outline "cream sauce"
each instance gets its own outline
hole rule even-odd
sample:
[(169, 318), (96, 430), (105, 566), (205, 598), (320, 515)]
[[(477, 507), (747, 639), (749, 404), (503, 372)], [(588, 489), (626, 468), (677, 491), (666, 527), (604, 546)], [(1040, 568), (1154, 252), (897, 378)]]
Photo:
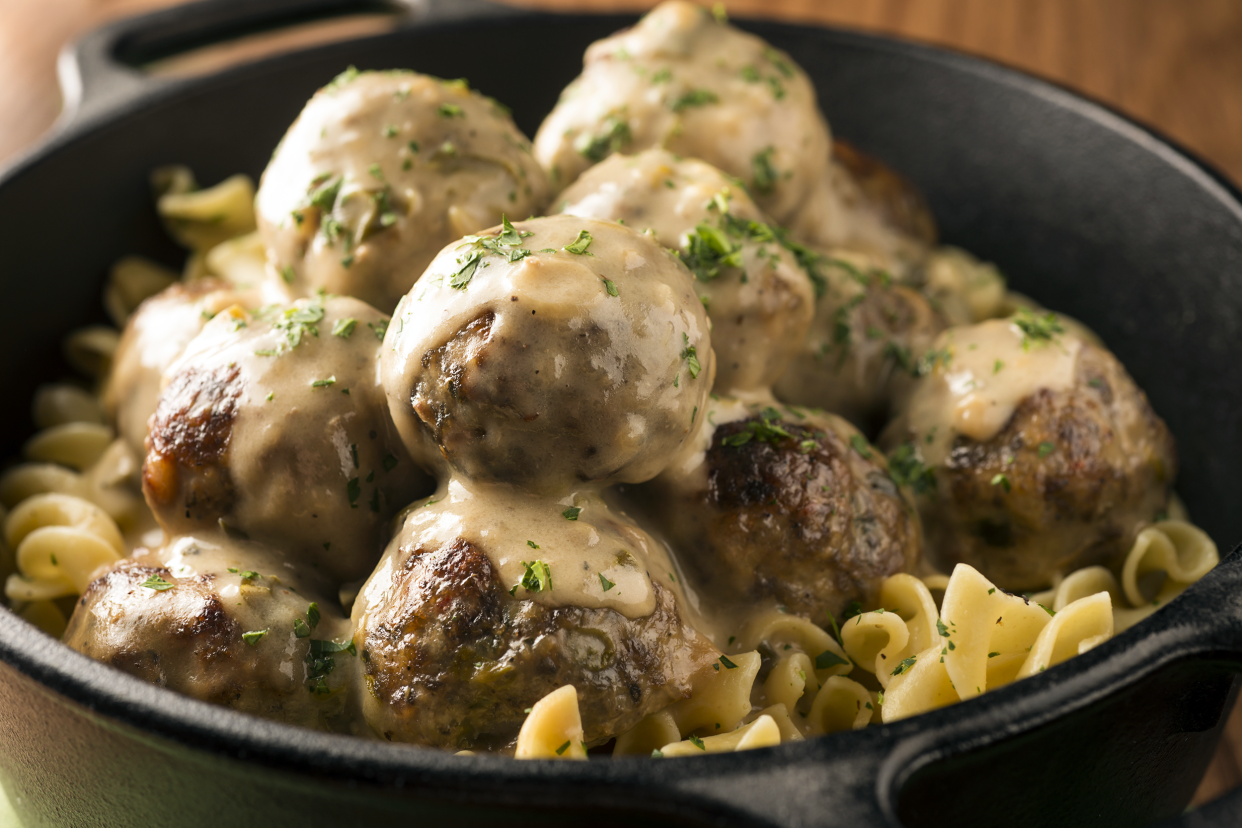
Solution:
[(978, 325), (949, 329), (933, 343), (933, 353), (949, 354), (947, 359), (936, 359), (932, 371), (919, 382), (910, 400), (907, 417), (911, 433), (919, 442), (923, 458), (932, 467), (945, 462), (957, 434), (981, 442), (991, 439), (1007, 424), (1019, 403), (1042, 388), (1060, 392), (1071, 388), (1082, 341), (1070, 333), (1055, 334), (1050, 340), (1030, 338), (1011, 320), (989, 320)]
[(778, 222), (788, 223), (827, 164), (830, 152), (829, 128), (818, 111), (814, 88), (793, 61), (755, 36), (716, 23), (704, 8), (685, 2), (665, 2), (633, 27), (595, 43), (586, 51), (583, 73), (567, 88), (535, 137), (535, 155), (561, 186), (570, 184), (589, 166), (613, 151), (632, 153), (659, 146), (679, 155), (699, 158), (753, 185), (757, 167), (771, 171), (753, 189), (761, 206)]

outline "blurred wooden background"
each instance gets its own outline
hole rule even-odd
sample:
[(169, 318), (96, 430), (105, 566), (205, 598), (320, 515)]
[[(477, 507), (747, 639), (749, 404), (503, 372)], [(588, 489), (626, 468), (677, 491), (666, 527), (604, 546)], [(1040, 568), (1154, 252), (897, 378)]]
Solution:
[[(725, 0), (730, 13), (863, 28), (939, 44), (992, 58), (1074, 87), (1160, 129), (1213, 164), (1237, 182), (1242, 182), (1242, 0)], [(0, 164), (39, 140), (61, 110), (55, 75), (56, 54), (63, 44), (89, 28), (112, 18), (174, 4), (180, 0), (0, 0), (0, 105)], [(1195, 799), (1201, 803), (1242, 782), (1242, 712), (1230, 718), (1227, 735)], [(640, 9), (654, 5), (650, 0), (507, 0), (530, 8), (607, 10)], [(215, 55), (241, 57), (262, 49), (289, 48), (329, 36), (321, 26)], [(338, 31), (363, 33), (375, 22), (338, 25)]]

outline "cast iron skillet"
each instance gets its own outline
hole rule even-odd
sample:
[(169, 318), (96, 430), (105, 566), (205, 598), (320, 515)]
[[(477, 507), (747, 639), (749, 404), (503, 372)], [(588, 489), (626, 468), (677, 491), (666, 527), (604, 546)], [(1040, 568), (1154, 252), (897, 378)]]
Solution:
[[(665, 761), (519, 762), (493, 757), (473, 758), (305, 731), (251, 718), (165, 692), (80, 656), (0, 610), (0, 783), (32, 825), (211, 825), (447, 823), (822, 825), (1139, 825), (1180, 813), (1213, 754), (1242, 669), (1242, 553), (1235, 552), (1204, 580), (1149, 620), (1075, 660), (967, 703), (890, 725), (747, 753)], [(1101, 107), (1041, 81), (976, 59), (857, 33), (745, 20), (743, 25), (786, 49), (812, 74), (834, 131), (907, 173), (927, 194), (947, 239), (999, 263), (1015, 287), (1092, 324), (1128, 367), (1180, 440), (1180, 490), (1198, 522), (1227, 550), (1241, 537), (1242, 363), (1233, 355), (1242, 319), (1242, 204), (1236, 188), (1165, 140)], [(458, 0), (434, 3), (394, 33), (292, 54), (196, 80), (156, 83), (127, 68), (201, 42), (361, 6), (344, 0), (215, 0), (117, 24), (87, 37), (68, 60), (73, 115), (64, 130), (0, 177), (0, 242), (7, 312), (0, 334), (6, 356), (0, 369), (9, 402), (0, 413), (0, 457), (14, 454), (31, 427), (23, 413), (34, 385), (67, 370), (55, 357), (63, 333), (100, 316), (98, 291), (107, 264), (134, 250), (179, 263), (151, 210), (145, 175), (155, 165), (183, 161), (209, 182), (240, 170), (256, 175), (309, 94), (351, 62), (362, 68), (408, 67), (449, 78), (462, 76), (512, 107), (529, 135), (579, 67), (585, 45), (633, 21), (632, 17), (534, 14)], [(1242, 822), (1242, 797), (1237, 793), (1173, 824), (1222, 827)]]

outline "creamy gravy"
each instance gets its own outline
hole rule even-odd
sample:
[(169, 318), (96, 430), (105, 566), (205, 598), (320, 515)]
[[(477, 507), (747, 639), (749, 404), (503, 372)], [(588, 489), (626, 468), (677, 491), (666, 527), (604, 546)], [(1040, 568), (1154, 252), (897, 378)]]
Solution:
[(931, 466), (941, 465), (947, 458), (955, 437), (960, 434), (978, 442), (990, 440), (1004, 427), (1021, 401), (1042, 388), (1060, 392), (1071, 387), (1082, 340), (1069, 333), (1057, 333), (1050, 339), (1029, 338), (1012, 320), (990, 320), (977, 325), (951, 329), (936, 339), (932, 351), (939, 354), (929, 375), (923, 378), (911, 397), (907, 416), (910, 432), (918, 442), (924, 459)]

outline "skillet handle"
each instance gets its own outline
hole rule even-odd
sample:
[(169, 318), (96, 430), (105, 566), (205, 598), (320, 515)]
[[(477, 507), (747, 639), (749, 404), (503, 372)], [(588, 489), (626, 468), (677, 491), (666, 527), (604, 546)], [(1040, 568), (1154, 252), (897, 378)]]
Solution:
[(469, 17), (497, 16), (506, 12), (506, 7), (484, 0), (203, 0), (125, 19), (94, 29), (62, 52), (58, 64), (58, 75), (65, 103), (60, 125), (91, 119), (178, 83), (176, 79), (156, 77), (135, 67), (143, 63), (209, 45), (294, 25), (355, 14), (390, 13), (401, 26), (415, 26)]

